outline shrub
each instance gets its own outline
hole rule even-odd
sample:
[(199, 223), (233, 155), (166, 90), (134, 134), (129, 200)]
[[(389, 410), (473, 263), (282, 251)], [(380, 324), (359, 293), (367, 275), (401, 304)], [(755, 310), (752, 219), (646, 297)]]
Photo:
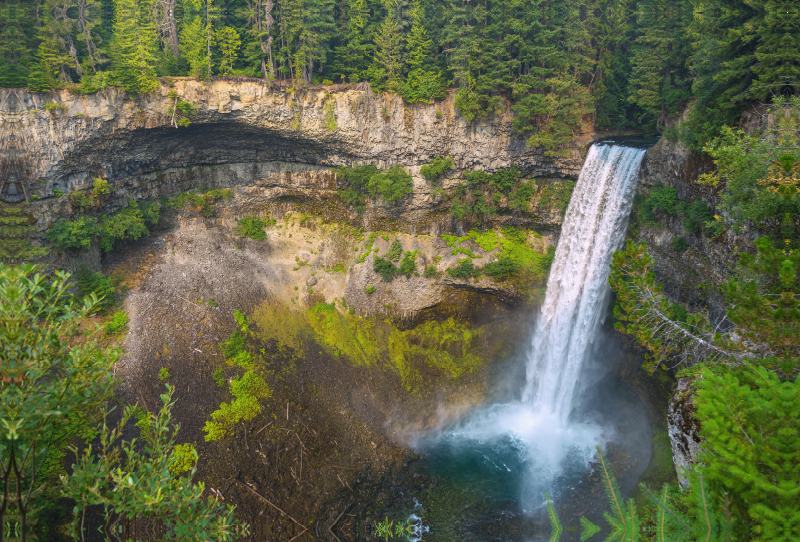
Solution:
[(250, 216), (246, 216), (241, 219), (237, 219), (237, 225), (234, 230), (235, 234), (240, 237), (250, 238), (256, 240), (266, 240), (266, 231), (265, 233), (266, 222), (257, 217)]
[(171, 473), (175, 476), (188, 472), (195, 468), (198, 459), (198, 455), (194, 444), (186, 443), (185, 444), (175, 445), (172, 451), (172, 458), (169, 469)]
[(224, 387), (227, 381), (224, 374), (224, 370), (221, 368), (217, 368), (212, 375), (212, 378), (218, 387)]
[(687, 250), (689, 246), (687, 241), (682, 237), (677, 237), (672, 240), (672, 248), (679, 252), (683, 252)]
[(159, 379), (163, 381), (168, 380), (172, 376), (170, 371), (167, 367), (163, 367), (159, 370), (158, 377)]
[(366, 289), (366, 293), (369, 295), (373, 294), (376, 290), (377, 289), (373, 286), (367, 286)]
[(95, 206), (98, 201), (92, 196), (88, 196), (83, 190), (77, 190), (69, 193), (68, 197), (71, 207), (79, 212), (82, 212)]
[(365, 201), (365, 194), (359, 190), (350, 188), (352, 189), (339, 190), (338, 195), (345, 206), (353, 208), (358, 214), (363, 214), (366, 208)]
[(676, 215), (679, 210), (679, 205), (677, 197), (677, 190), (673, 187), (657, 186), (650, 193), (643, 203), (643, 210), (645, 219), (651, 221), (655, 219), (652, 211), (659, 211), (671, 215)]
[(502, 255), (498, 260), (487, 264), (483, 267), (482, 272), (487, 275), (499, 280), (503, 280), (506, 279), (518, 271), (519, 265), (517, 262), (510, 258)]
[[(346, 185), (349, 189), (359, 192), (367, 192), (374, 198), (379, 196), (387, 202), (392, 202), (412, 192), (412, 176), (397, 164), (385, 170), (379, 170), (370, 164), (350, 167), (336, 168), (337, 177), (339, 182)], [(349, 194), (346, 197), (357, 203), (355, 195)]]
[(436, 267), (437, 266), (431, 265), (425, 269), (424, 276), (426, 278), (433, 278), (437, 276), (438, 274)]
[(60, 197), (64, 195), (63, 191), (62, 191), (58, 189), (54, 189), (53, 192), (53, 196), (56, 197)]
[(96, 219), (92, 217), (87, 217), (83, 216), (73, 221), (69, 221), (65, 219), (60, 219), (54, 224), (53, 228), (46, 233), (46, 237), (53, 245), (55, 249), (62, 253), (71, 248), (86, 250), (90, 248), (94, 238), (98, 235), (98, 228)]
[(391, 281), (398, 274), (398, 269), (389, 260), (379, 257), (375, 257), (373, 264), (373, 270), (377, 273), (382, 277), (384, 281)]
[(385, 170), (380, 171), (371, 177), (368, 184), (368, 189), (374, 198), (377, 194), (385, 201), (390, 203), (395, 201), (412, 192), (412, 176), (397, 164)]
[(429, 182), (434, 182), (451, 169), (454, 165), (453, 158), (449, 156), (445, 157), (441, 157), (437, 156), (428, 164), (421, 167), (420, 172)]
[(128, 314), (124, 311), (119, 311), (114, 314), (111, 319), (104, 323), (102, 327), (107, 335), (112, 335), (120, 330), (128, 324), (129, 320)]
[(450, 277), (460, 279), (466, 279), (476, 277), (480, 275), (480, 269), (472, 263), (469, 258), (459, 259), (459, 263), (456, 267), (448, 268), (447, 273)]
[[(111, 251), (119, 241), (134, 241), (149, 234), (144, 213), (135, 200), (130, 200), (128, 206), (111, 215), (106, 216), (100, 223), (100, 248), (105, 252)], [(160, 216), (159, 204), (154, 202), (146, 207), (148, 223), (157, 223)]]
[(386, 256), (391, 261), (398, 261), (402, 255), (403, 252), (401, 244), (397, 238), (395, 238), (390, 246)]
[(416, 251), (406, 253), (404, 257), (400, 263), (399, 273), (404, 275), (409, 276), (416, 271)]
[(103, 276), (102, 273), (95, 273), (85, 265), (81, 265), (79, 269), (74, 276), (76, 287), (75, 299), (80, 303), (82, 302), (92, 294), (96, 295), (98, 299), (95, 309), (98, 313), (103, 313), (114, 304), (115, 300), (116, 289), (111, 280)]
[(685, 216), (682, 220), (682, 224), (685, 230), (690, 233), (699, 233), (703, 227), (704, 223), (714, 220), (714, 214), (706, 203), (698, 199), (684, 205)]
[(109, 186), (107, 181), (99, 177), (94, 179), (93, 186), (93, 194), (96, 199), (99, 199), (103, 196), (110, 194), (111, 190)]

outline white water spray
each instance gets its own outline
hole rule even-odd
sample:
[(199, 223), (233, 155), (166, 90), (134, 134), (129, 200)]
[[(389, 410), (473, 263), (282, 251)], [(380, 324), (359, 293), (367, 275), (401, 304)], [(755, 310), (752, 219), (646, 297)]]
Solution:
[(527, 365), (527, 375), (521, 401), (494, 405), (473, 413), (443, 436), (456, 448), (478, 442), (489, 454), (481, 452), (485, 461), (494, 469), (511, 473), (511, 468), (500, 459), (507, 453), (516, 455), (515, 463), (522, 471), (513, 474), (523, 479), (523, 503), (535, 507), (543, 503), (543, 493), (553, 490), (552, 482), (567, 470), (583, 469), (593, 457), (595, 445), (601, 443), (602, 428), (593, 423), (570, 423), (570, 415), (584, 365), (599, 327), (609, 295), (608, 277), (613, 253), (622, 243), (632, 205), (636, 180), (645, 149), (601, 144), (590, 149), (571, 198), (548, 282), (546, 297), (533, 334), (531, 352)]
[(620, 247), (624, 237), (632, 204), (639, 167), (645, 150), (623, 146), (595, 145), (590, 149), (571, 198), (547, 286), (546, 296), (532, 340), (532, 351), (527, 368), (527, 381), (522, 398), (523, 402), (532, 403), (532, 411), (553, 415), (563, 426), (567, 422), (581, 370), (597, 331), (609, 292), (608, 279), (613, 252)]

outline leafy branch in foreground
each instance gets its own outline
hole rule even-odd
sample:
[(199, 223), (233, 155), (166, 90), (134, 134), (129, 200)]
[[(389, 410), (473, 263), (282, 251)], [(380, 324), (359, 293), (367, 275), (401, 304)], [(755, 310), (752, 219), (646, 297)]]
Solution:
[[(64, 496), (74, 499), (81, 517), (73, 522), (71, 535), (82, 539), (86, 506), (98, 505), (105, 510), (106, 526), (112, 525), (122, 517), (149, 517), (166, 526), (168, 539), (230, 541), (247, 532), (233, 517), (233, 509), (202, 497), (203, 485), (191, 486), (192, 474), (177, 478), (171, 471), (177, 425), (171, 425), (172, 389), (162, 397), (164, 407), (151, 419), (143, 442), (121, 440), (122, 430), (135, 409), (127, 408), (121, 424), (111, 429), (105, 422), (109, 413), (107, 403), (114, 393), (112, 367), (122, 354), (119, 348), (101, 349), (94, 339), (79, 345), (70, 344), (85, 318), (97, 304), (97, 295), (92, 291), (80, 306), (72, 302), (70, 275), (59, 271), (48, 281), (34, 266), (0, 267), (0, 475), (0, 525), (18, 532), (19, 541), (34, 539), (33, 527), (43, 505)], [(77, 459), (70, 476), (56, 476), (66, 450), (73, 450)], [(99, 436), (100, 446), (83, 445), (79, 441), (90, 442)]]
[(656, 261), (647, 253), (645, 244), (636, 244), (629, 240), (624, 251), (617, 251), (613, 257), (612, 269), (609, 279), (611, 287), (617, 294), (617, 303), (614, 308), (614, 315), (617, 321), (614, 327), (619, 331), (633, 336), (650, 351), (645, 368), (650, 372), (672, 359), (679, 358), (681, 363), (684, 359), (716, 361), (737, 365), (737, 353), (715, 345), (715, 331), (704, 317), (698, 314), (686, 314), (682, 322), (676, 318), (676, 308), (662, 295), (663, 287), (656, 284), (652, 269)]
[(100, 445), (95, 449), (88, 445), (82, 453), (76, 446), (69, 447), (78, 459), (70, 476), (61, 475), (65, 495), (76, 501), (72, 535), (77, 537), (88, 507), (100, 505), (104, 510), (105, 532), (113, 532), (120, 519), (135, 517), (151, 517), (163, 524), (170, 539), (225, 542), (234, 540), (248, 531), (233, 517), (234, 506), (221, 504), (216, 498), (203, 499), (204, 483), (190, 484), (197, 469), (191, 468), (187, 475), (175, 475), (175, 441), (179, 426), (171, 424), (174, 387), (167, 385), (167, 392), (161, 396), (162, 406), (157, 414), (148, 414), (147, 431), (142, 431), (143, 442), (122, 440), (122, 435), (125, 425), (136, 412), (136, 407), (127, 407), (119, 424), (112, 429), (104, 422), (100, 435)]

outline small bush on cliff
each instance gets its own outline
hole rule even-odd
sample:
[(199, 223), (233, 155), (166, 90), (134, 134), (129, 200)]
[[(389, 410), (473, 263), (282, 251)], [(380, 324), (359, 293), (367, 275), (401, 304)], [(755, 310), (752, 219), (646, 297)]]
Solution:
[(447, 273), (450, 277), (458, 279), (465, 279), (478, 277), (481, 273), (481, 269), (473, 264), (469, 258), (459, 259), (458, 265), (452, 268), (447, 268)]
[(417, 267), (416, 264), (416, 258), (417, 254), (416, 250), (411, 252), (407, 252), (400, 263), (399, 273), (407, 276), (407, 277), (416, 272)]
[(127, 325), (129, 321), (129, 318), (126, 312), (124, 311), (119, 311), (114, 314), (111, 319), (106, 322), (102, 326), (104, 330), (106, 335), (112, 335), (119, 331)]
[(390, 261), (380, 257), (375, 257), (373, 264), (373, 270), (380, 275), (384, 281), (392, 281), (398, 273), (398, 268)]
[(434, 183), (443, 175), (449, 171), (454, 165), (453, 158), (449, 156), (443, 157), (437, 156), (428, 164), (421, 167), (420, 172), (429, 182)]
[(98, 233), (97, 220), (92, 217), (82, 216), (75, 220), (71, 221), (64, 219), (59, 219), (46, 234), (46, 238), (51, 242), (56, 250), (63, 253), (70, 249), (77, 249), (88, 250), (91, 246)]
[(398, 261), (402, 255), (403, 252), (401, 243), (396, 237), (390, 246), (386, 256), (390, 261)]
[(250, 216), (246, 216), (241, 219), (237, 219), (237, 225), (233, 232), (238, 236), (258, 240), (265, 240), (266, 238), (265, 228), (269, 223), (257, 217)]
[(506, 256), (501, 256), (498, 260), (487, 264), (482, 269), (483, 273), (498, 280), (503, 280), (508, 278), (517, 272), (520, 266), (516, 261)]
[(672, 242), (672, 248), (679, 252), (683, 252), (687, 250), (689, 246), (687, 241), (682, 237), (676, 237)]

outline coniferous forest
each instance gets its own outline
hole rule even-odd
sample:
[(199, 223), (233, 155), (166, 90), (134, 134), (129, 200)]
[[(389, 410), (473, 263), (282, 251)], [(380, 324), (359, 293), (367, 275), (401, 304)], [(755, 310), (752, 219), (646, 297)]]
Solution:
[(503, 97), (512, 102), (517, 130), (533, 134), (530, 143), (554, 149), (588, 119), (599, 129), (641, 129), (650, 133), (668, 131), (668, 120), (681, 112), (691, 100), (698, 103), (680, 135), (697, 149), (716, 134), (722, 124), (735, 122), (749, 103), (788, 91), (796, 93), (800, 76), (800, 14), (795, 1), (743, 0), (555, 0), (523, 2), (504, 0), (275, 0), (3, 0), (0, 86), (45, 91), (65, 86), (90, 94), (115, 84), (134, 94), (154, 90), (157, 76), (247, 76), (300, 85), (368, 82), (373, 90), (399, 93), (408, 104), (442, 98), (448, 88), (457, 88), (456, 106), (468, 122), (494, 112)]

